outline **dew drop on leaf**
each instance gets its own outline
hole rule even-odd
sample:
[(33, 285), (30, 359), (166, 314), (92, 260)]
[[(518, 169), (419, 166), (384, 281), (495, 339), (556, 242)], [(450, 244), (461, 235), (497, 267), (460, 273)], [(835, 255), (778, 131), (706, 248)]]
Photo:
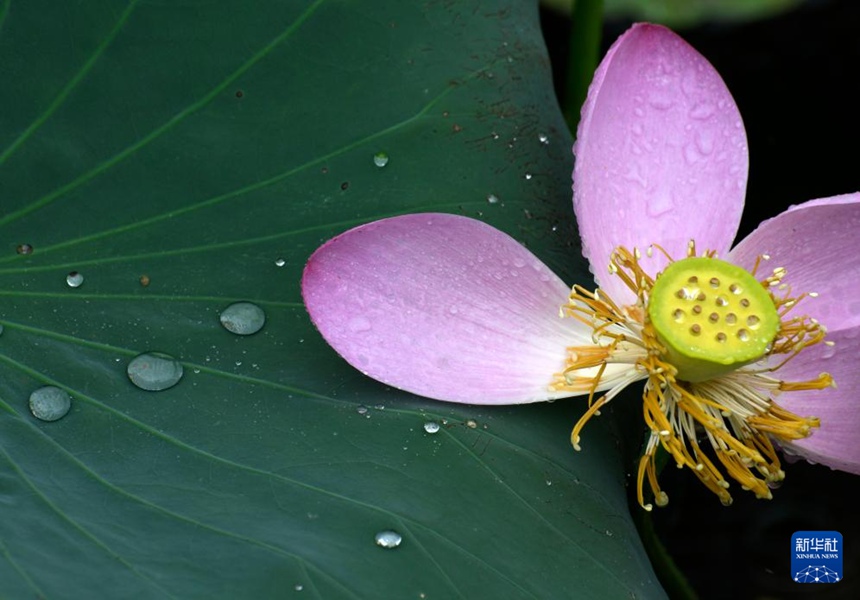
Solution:
[(33, 246), (27, 243), (17, 245), (16, 252), (20, 255), (27, 255), (32, 254), (33, 250)]
[(161, 391), (176, 385), (181, 379), (183, 375), (183, 366), (170, 355), (159, 352), (147, 352), (137, 356), (129, 362), (127, 369), (128, 376), (132, 383), (142, 389), (149, 391)]
[(440, 430), (440, 426), (437, 422), (429, 421), (424, 423), (423, 427), (426, 432), (430, 434), (435, 434)]
[(266, 320), (266, 316), (262, 308), (252, 303), (243, 301), (234, 303), (229, 306), (220, 313), (220, 323), (229, 331), (238, 335), (250, 335), (259, 331), (264, 325)]
[(389, 156), (384, 152), (378, 152), (374, 155), (373, 160), (374, 164), (378, 167), (384, 167), (388, 164), (389, 160)]
[(277, 258), (274, 263), (276, 267), (282, 267), (286, 264), (286, 260), (283, 258)]
[(43, 421), (55, 421), (60, 419), (66, 415), (69, 411), (71, 406), (71, 399), (68, 393), (61, 389), (54, 386), (45, 386), (36, 390), (30, 395), (29, 402), (30, 411), (37, 418)]
[(79, 287), (83, 284), (84, 280), (84, 276), (80, 273), (76, 271), (72, 271), (66, 276), (66, 281), (69, 287), (75, 288)]
[(402, 536), (398, 533), (392, 530), (379, 531), (375, 536), (375, 543), (382, 548), (390, 549), (398, 547), (402, 542)]

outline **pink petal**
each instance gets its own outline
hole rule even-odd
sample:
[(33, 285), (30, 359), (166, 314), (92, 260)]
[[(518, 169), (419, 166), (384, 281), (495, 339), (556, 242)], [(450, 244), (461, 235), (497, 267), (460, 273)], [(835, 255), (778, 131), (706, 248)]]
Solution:
[[(694, 238), (700, 250), (712, 249), (724, 254), (736, 233), (743, 207), (748, 167), (746, 136), (738, 109), (720, 76), (704, 57), (671, 31), (661, 26), (637, 23), (617, 40), (598, 67), (584, 106), (575, 147), (574, 206), (583, 242), (583, 253), (588, 258), (600, 286), (616, 299), (633, 300), (618, 278), (607, 277), (607, 266), (611, 250), (618, 245), (643, 249), (656, 242), (676, 258), (684, 257), (688, 241)], [(653, 274), (666, 263), (655, 252), (654, 263), (644, 263)]]
[(829, 333), (828, 339), (835, 342), (835, 346), (831, 347), (820, 344), (805, 350), (776, 373), (780, 379), (792, 381), (815, 378), (820, 372), (828, 372), (834, 377), (837, 387), (819, 391), (786, 392), (777, 398), (779, 404), (799, 415), (820, 417), (821, 427), (808, 438), (800, 440), (785, 447), (786, 452), (799, 455), (813, 462), (860, 475), (860, 371), (857, 366), (857, 358), (860, 354), (860, 326)]
[(329, 344), (352, 365), (371, 377), (392, 386), (434, 399), (479, 404), (506, 404), (539, 401), (571, 394), (552, 394), (547, 389), (554, 373), (562, 370), (566, 346), (587, 343), (591, 336), (577, 320), (559, 317), (559, 309), (568, 297), (570, 288), (516, 240), (480, 221), (447, 214), (415, 214), (381, 220), (351, 230), (327, 242), (311, 256), (303, 274), (302, 293), (312, 320)]
[(855, 248), (860, 230), (860, 193), (856, 193), (806, 202), (764, 222), (727, 255), (727, 259), (748, 269), (752, 267), (758, 254), (768, 254), (772, 258), (759, 269), (787, 268), (787, 275), (784, 281), (790, 285), (793, 293), (818, 292), (818, 298), (806, 298), (797, 307), (798, 314), (807, 314), (819, 320), (832, 332), (860, 326), (860, 259)]

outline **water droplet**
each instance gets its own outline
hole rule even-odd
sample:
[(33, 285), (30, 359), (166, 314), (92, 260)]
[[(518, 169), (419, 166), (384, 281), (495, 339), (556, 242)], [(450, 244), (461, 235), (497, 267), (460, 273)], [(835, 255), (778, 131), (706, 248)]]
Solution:
[(298, 592), (299, 592), (303, 590), (303, 585), (299, 584), (297, 584), (294, 586), (294, 590)]
[(707, 120), (713, 115), (716, 109), (714, 105), (707, 102), (699, 102), (690, 110), (689, 115), (692, 118), (698, 120)]
[(495, 204), (499, 202), (499, 198), (495, 195), (490, 193), (487, 197), (487, 202), (491, 204)]
[(383, 548), (389, 549), (398, 547), (402, 542), (402, 536), (398, 533), (392, 530), (385, 530), (377, 533), (375, 536), (375, 543), (379, 546)]
[(440, 430), (440, 426), (437, 422), (429, 421), (424, 423), (423, 427), (426, 432), (430, 434), (435, 434)]
[(142, 389), (150, 391), (159, 391), (167, 389), (177, 384), (183, 376), (183, 366), (171, 356), (160, 352), (148, 352), (139, 355), (130, 361), (127, 368), (127, 374), (132, 383)]
[(525, 173), (524, 178), (527, 180), (531, 180), (532, 178), (532, 174), (530, 173)]
[(389, 160), (389, 156), (384, 152), (378, 152), (374, 155), (373, 160), (374, 164), (378, 167), (384, 167), (388, 164)]
[(472, 419), (468, 419), (465, 423), (466, 426), (472, 429), (476, 429), (477, 427), (477, 423), (476, 421)]
[(71, 406), (71, 398), (68, 393), (61, 389), (54, 386), (45, 386), (34, 391), (29, 398), (29, 405), (31, 413), (38, 419), (49, 422), (58, 420), (65, 416), (69, 411)]
[(223, 327), (229, 331), (238, 335), (250, 335), (256, 333), (264, 326), (266, 319), (263, 309), (253, 303), (241, 301), (231, 304), (220, 313), (220, 321)]
[(32, 254), (33, 250), (33, 246), (26, 243), (17, 245), (16, 252), (20, 255), (27, 255)]
[(649, 198), (647, 205), (647, 214), (652, 217), (657, 217), (672, 211), (675, 207), (674, 203), (671, 197), (665, 194), (659, 194), (659, 193)]
[(368, 412), (368, 408), (363, 405), (359, 405), (356, 410), (358, 414), (363, 415), (367, 414)]
[(82, 285), (84, 281), (83, 275), (76, 271), (72, 271), (67, 275), (66, 280), (69, 287), (76, 288)]
[(148, 275), (144, 274), (139, 277), (139, 282), (142, 287), (147, 287), (150, 285), (151, 281), (150, 277)]
[(549, 143), (549, 139), (547, 135), (543, 134), (539, 134), (538, 138), (541, 144), (548, 145)]
[(552, 486), (553, 482), (550, 480), (546, 480), (545, 483), (548, 486)]
[(275, 263), (274, 263), (276, 267), (283, 267), (286, 263), (285, 259), (283, 258), (279, 258), (275, 260)]
[(372, 329), (372, 325), (370, 321), (366, 318), (361, 316), (357, 316), (352, 318), (348, 321), (347, 326), (350, 331), (354, 333), (358, 333), (368, 331)]

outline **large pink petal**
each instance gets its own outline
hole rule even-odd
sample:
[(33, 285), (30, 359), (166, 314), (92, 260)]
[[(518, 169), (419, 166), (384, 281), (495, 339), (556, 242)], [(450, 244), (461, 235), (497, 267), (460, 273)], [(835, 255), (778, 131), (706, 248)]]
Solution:
[(769, 254), (772, 260), (764, 263), (761, 269), (786, 268), (787, 275), (784, 281), (790, 285), (793, 293), (818, 292), (818, 298), (806, 298), (797, 307), (798, 314), (805, 313), (819, 320), (832, 332), (860, 326), (860, 257), (856, 249), (860, 227), (860, 192), (830, 198), (815, 200), (797, 206), (763, 223), (727, 255), (727, 259), (748, 269), (752, 267), (758, 254)]
[(358, 370), (389, 385), (435, 399), (480, 404), (510, 404), (544, 400), (564, 395), (548, 393), (552, 375), (563, 368), (566, 346), (587, 343), (591, 340), (577, 320), (559, 317), (559, 308), (568, 298), (569, 288), (529, 251), (511, 237), (477, 220), (446, 214), (413, 214), (374, 222), (349, 231), (329, 241), (312, 255), (305, 269), (302, 284), (304, 300), (312, 320), (330, 345)]
[(821, 344), (807, 349), (778, 371), (778, 376), (785, 380), (802, 380), (814, 378), (821, 372), (828, 372), (834, 377), (837, 387), (819, 391), (786, 392), (777, 399), (779, 404), (799, 415), (820, 417), (821, 427), (809, 437), (789, 445), (785, 449), (792, 454), (798, 454), (811, 461), (860, 475), (860, 372), (856, 362), (860, 354), (860, 326), (831, 333), (827, 338), (835, 342), (835, 346), (831, 347)]
[[(606, 268), (612, 248), (619, 245), (643, 249), (656, 242), (677, 258), (684, 257), (688, 241), (694, 238), (699, 249), (726, 252), (735, 236), (743, 207), (748, 167), (746, 136), (738, 109), (720, 76), (705, 58), (670, 30), (658, 25), (636, 24), (617, 40), (598, 67), (584, 106), (575, 147), (574, 206), (586, 255), (601, 287), (624, 302), (633, 298), (617, 277), (608, 277)], [(655, 253), (654, 263), (644, 263), (653, 273), (666, 262)]]

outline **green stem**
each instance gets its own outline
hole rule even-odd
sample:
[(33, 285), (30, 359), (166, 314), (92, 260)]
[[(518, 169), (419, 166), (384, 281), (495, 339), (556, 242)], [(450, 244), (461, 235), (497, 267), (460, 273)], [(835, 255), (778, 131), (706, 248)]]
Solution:
[(571, 132), (575, 134), (579, 120), (581, 107), (586, 97), (588, 88), (598, 62), (603, 20), (603, 0), (572, 0), (571, 18), (572, 22), (569, 40), (568, 61), (563, 102), (564, 115)]

